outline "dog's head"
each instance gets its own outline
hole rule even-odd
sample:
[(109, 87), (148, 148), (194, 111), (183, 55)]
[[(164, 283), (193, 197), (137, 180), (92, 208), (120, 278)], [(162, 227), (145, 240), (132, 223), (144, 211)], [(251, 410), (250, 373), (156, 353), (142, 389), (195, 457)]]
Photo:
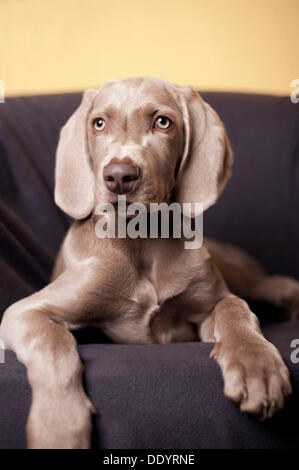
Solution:
[(135, 78), (109, 82), (99, 89), (90, 89), (85, 92), (81, 104), (62, 129), (56, 156), (56, 176), (55, 201), (60, 208), (76, 219), (86, 218), (98, 203), (117, 201), (118, 194), (126, 194), (128, 202), (141, 202), (147, 205), (152, 202), (198, 202), (203, 204), (204, 210), (213, 204), (220, 194), (230, 176), (232, 163), (232, 153), (225, 130), (217, 114), (200, 96), (192, 87), (181, 87), (160, 79), (146, 78)]

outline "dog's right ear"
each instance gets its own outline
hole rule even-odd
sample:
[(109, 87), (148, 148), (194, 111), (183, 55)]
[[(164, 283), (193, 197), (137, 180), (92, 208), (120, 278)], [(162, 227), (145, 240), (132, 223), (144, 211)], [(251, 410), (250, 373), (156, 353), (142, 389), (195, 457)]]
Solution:
[[(217, 201), (217, 199), (223, 190), (231, 174), (233, 159), (233, 153), (224, 126), (217, 113), (206, 103), (202, 99), (197, 91), (191, 87), (177, 87), (180, 93), (181, 103), (185, 128), (185, 147), (176, 180), (175, 200), (181, 204), (185, 202), (195, 204), (196, 202), (201, 203), (204, 211)], [(195, 213), (192, 215), (200, 215)]]
[(84, 92), (80, 106), (75, 111), (61, 130), (56, 156), (55, 183), (55, 202), (62, 210), (75, 219), (82, 219), (89, 215), (93, 208), (94, 202), (94, 180), (88, 146), (87, 127), (87, 121), (96, 95), (99, 90), (93, 89), (89, 89)]

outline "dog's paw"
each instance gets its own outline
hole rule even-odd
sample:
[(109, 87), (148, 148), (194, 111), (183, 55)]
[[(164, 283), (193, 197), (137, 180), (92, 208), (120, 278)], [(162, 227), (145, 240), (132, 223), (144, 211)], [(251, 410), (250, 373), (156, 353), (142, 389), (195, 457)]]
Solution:
[(255, 415), (262, 419), (270, 418), (276, 412), (283, 408), (285, 399), (292, 391), (289, 374), (289, 372), (278, 351), (275, 347), (261, 336), (255, 335), (250, 340), (244, 339), (227, 344), (223, 343), (216, 343), (210, 357), (215, 358), (221, 367), (224, 380), (224, 394), (239, 405), (241, 410)]
[(27, 448), (32, 449), (88, 449), (90, 446), (92, 426), (91, 419), (91, 413), (96, 414), (96, 410), (84, 392), (65, 394), (58, 392), (52, 396), (48, 395), (41, 396), (35, 392), (26, 427), (27, 435)]

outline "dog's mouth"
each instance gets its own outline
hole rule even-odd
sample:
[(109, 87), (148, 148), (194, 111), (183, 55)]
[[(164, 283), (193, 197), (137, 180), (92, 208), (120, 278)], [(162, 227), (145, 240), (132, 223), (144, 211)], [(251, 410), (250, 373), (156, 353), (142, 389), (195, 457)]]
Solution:
[(154, 189), (154, 184), (145, 185), (139, 184), (133, 191), (126, 193), (122, 194), (114, 193), (107, 191), (105, 197), (105, 202), (112, 204), (115, 210), (117, 210), (120, 203), (120, 209), (124, 208), (128, 208), (131, 204), (139, 204), (145, 207), (148, 212), (152, 204), (158, 204), (165, 203), (169, 205), (172, 201), (172, 190), (164, 194), (160, 194)]
[(114, 207), (115, 210), (117, 210), (120, 203), (125, 207), (127, 208), (130, 204), (137, 202), (139, 202), (132, 199), (128, 199), (130, 198), (126, 195), (118, 195), (120, 196), (112, 201), (111, 202)]
[(124, 191), (111, 190), (109, 186), (109, 182), (104, 181), (105, 188), (103, 192), (102, 182), (100, 185), (100, 198), (101, 203), (107, 203), (112, 204), (115, 210), (119, 209), (118, 205), (121, 201), (121, 209), (127, 207), (132, 204), (140, 204), (144, 206), (148, 212), (152, 203), (158, 204), (163, 203), (169, 203), (171, 198), (169, 192), (159, 190), (159, 186), (156, 180), (149, 177), (141, 173), (141, 177), (136, 181), (134, 181), (134, 186), (130, 188), (123, 186)]
[(130, 204), (135, 203), (141, 202), (138, 197), (136, 193), (136, 191), (130, 193), (119, 194), (109, 193), (107, 200), (110, 203), (116, 208), (120, 201), (123, 201), (123, 204), (125, 204), (127, 208)]

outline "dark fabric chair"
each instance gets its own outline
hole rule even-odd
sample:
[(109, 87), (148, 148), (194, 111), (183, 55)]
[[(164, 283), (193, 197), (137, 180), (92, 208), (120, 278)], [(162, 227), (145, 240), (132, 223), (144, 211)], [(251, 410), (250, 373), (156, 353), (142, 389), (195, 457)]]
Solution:
[[(220, 368), (208, 358), (212, 345), (198, 342), (163, 345), (117, 345), (109, 343), (100, 332), (83, 330), (77, 334), (80, 354), (86, 370), (85, 385), (88, 393), (101, 415), (94, 419), (93, 447), (109, 448), (292, 448), (299, 446), (299, 365), (291, 362), (291, 341), (299, 336), (299, 322), (281, 323), (275, 321), (275, 312), (266, 305), (254, 306), (262, 316), (264, 333), (280, 350), (291, 372), (294, 394), (288, 400), (284, 411), (272, 419), (262, 423), (239, 411), (238, 407), (224, 397)], [(263, 263), (271, 273), (287, 274), (299, 278), (299, 106), (290, 102), (289, 98), (248, 94), (222, 93), (202, 93), (203, 97), (217, 110), (226, 125), (236, 157), (233, 175), (219, 202), (204, 215), (204, 234), (238, 245), (245, 249)], [(0, 314), (13, 302), (39, 289), (47, 283), (59, 245), (71, 221), (53, 202), (54, 160), (59, 130), (80, 101), (81, 94), (62, 94), (58, 95), (7, 99), (0, 109)], [(25, 370), (12, 352), (6, 352), (6, 362), (0, 365), (0, 448), (25, 448), (25, 425), (31, 398)]]

